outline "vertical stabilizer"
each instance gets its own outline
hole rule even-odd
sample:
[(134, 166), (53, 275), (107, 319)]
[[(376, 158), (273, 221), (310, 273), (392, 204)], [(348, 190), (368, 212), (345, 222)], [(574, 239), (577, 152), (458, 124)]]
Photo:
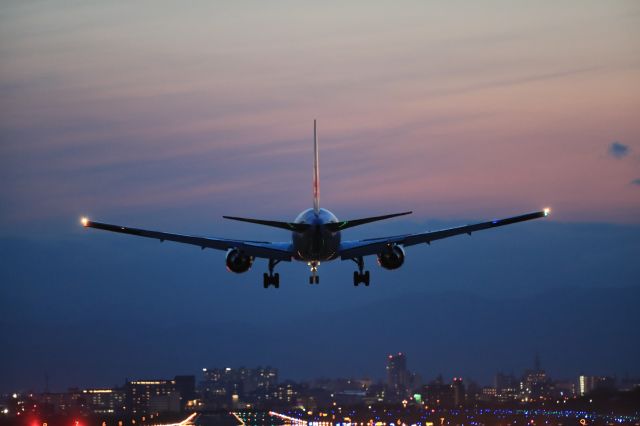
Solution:
[(313, 202), (314, 210), (317, 214), (320, 208), (319, 203), (319, 166), (318, 145), (317, 130), (316, 125), (316, 121), (314, 118), (314, 164), (313, 187)]

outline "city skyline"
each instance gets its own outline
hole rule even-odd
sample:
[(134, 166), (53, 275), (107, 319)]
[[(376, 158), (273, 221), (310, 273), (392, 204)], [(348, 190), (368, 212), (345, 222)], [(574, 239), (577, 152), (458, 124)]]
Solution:
[(545, 372), (538, 355), (534, 356), (533, 365), (517, 375), (496, 373), (493, 384), (486, 386), (458, 377), (444, 379), (441, 375), (431, 378), (421, 378), (409, 369), (409, 357), (404, 353), (393, 353), (385, 357), (385, 379), (376, 381), (368, 378), (322, 378), (306, 381), (279, 380), (278, 369), (267, 367), (203, 367), (198, 375), (179, 375), (169, 378), (125, 379), (124, 384), (111, 387), (73, 387), (64, 392), (16, 392), (0, 395), (0, 423), (13, 420), (28, 424), (44, 423), (65, 424), (72, 418), (76, 424), (95, 421), (102, 424), (157, 423), (154, 419), (189, 418), (198, 423), (213, 415), (212, 424), (234, 424), (232, 417), (240, 424), (263, 424), (254, 417), (271, 416), (307, 424), (304, 418), (352, 422), (354, 416), (383, 417), (399, 418), (392, 413), (411, 417), (466, 416), (471, 419), (484, 413), (499, 417), (508, 414), (518, 416), (540, 416), (546, 419), (579, 417), (594, 420), (614, 419), (618, 423), (638, 421), (640, 413), (632, 406), (640, 395), (640, 377), (619, 380), (610, 377), (582, 375), (572, 380), (552, 378)]
[[(495, 386), (499, 378), (512, 378), (516, 380), (532, 372), (543, 372), (549, 380), (558, 380), (562, 382), (572, 382), (576, 387), (576, 392), (583, 396), (585, 386), (593, 389), (595, 385), (594, 378), (609, 378), (615, 383), (635, 380), (640, 386), (640, 375), (636, 377), (627, 373), (623, 375), (610, 375), (592, 371), (582, 372), (578, 375), (567, 373), (552, 377), (547, 374), (538, 353), (532, 356), (531, 364), (522, 368), (520, 372), (502, 368), (490, 373), (491, 378), (488, 382), (478, 381), (474, 377), (458, 374), (448, 377), (441, 372), (434, 372), (429, 376), (423, 376), (424, 369), (418, 360), (409, 361), (406, 353), (398, 352), (389, 354), (379, 360), (382, 367), (379, 371), (357, 376), (329, 375), (301, 378), (284, 377), (279, 374), (282, 368), (265, 364), (254, 366), (227, 364), (223, 366), (210, 366), (200, 368), (196, 372), (178, 368), (182, 372), (174, 377), (194, 377), (198, 386), (209, 380), (218, 380), (226, 374), (231, 374), (234, 380), (244, 380), (242, 374), (258, 374), (260, 378), (254, 387), (264, 386), (258, 382), (262, 380), (271, 386), (284, 383), (310, 383), (326, 381), (346, 381), (351, 380), (368, 382), (372, 384), (383, 384), (391, 389), (410, 389), (434, 381), (454, 382), (459, 379), (483, 388)], [(77, 383), (62, 387), (51, 387), (49, 375), (45, 374), (42, 388), (26, 387), (17, 387), (0, 389), (0, 393), (8, 394), (49, 393), (63, 393), (70, 390), (108, 389), (122, 387), (111, 383)], [(172, 381), (161, 375), (133, 375), (124, 379), (124, 383), (139, 383), (144, 384), (150, 381)], [(589, 384), (585, 384), (585, 378), (589, 378)]]
[[(421, 377), (407, 362), (407, 353), (394, 353), (386, 356), (386, 364), (383, 374), (376, 374), (359, 377), (318, 377), (302, 380), (280, 377), (278, 368), (268, 366), (230, 366), (204, 367), (196, 374), (178, 374), (172, 378), (162, 377), (146, 377), (124, 378), (124, 385), (115, 385), (89, 386), (77, 384), (66, 389), (50, 389), (47, 382), (42, 390), (30, 389), (13, 389), (3, 395), (18, 395), (74, 392), (89, 393), (101, 393), (99, 390), (122, 389), (128, 386), (173, 386), (180, 382), (182, 387), (203, 390), (210, 383), (218, 383), (227, 388), (224, 395), (229, 399), (234, 393), (243, 394), (287, 384), (319, 384), (315, 386), (324, 387), (323, 383), (341, 383), (348, 388), (354, 386), (384, 386), (390, 392), (387, 397), (403, 399), (414, 390), (433, 383), (446, 383), (455, 386), (458, 382), (478, 387), (478, 390), (510, 388), (514, 393), (511, 398), (519, 400), (530, 382), (570, 383), (574, 386), (570, 393), (574, 396), (585, 396), (598, 387), (598, 380), (607, 381), (606, 387), (612, 389), (619, 387), (627, 391), (640, 386), (640, 377), (614, 377), (596, 374), (581, 374), (576, 377), (551, 377), (545, 370), (537, 353), (533, 359), (532, 365), (518, 373), (499, 370), (495, 372), (490, 383), (478, 383), (473, 378), (460, 376), (444, 377), (440, 372), (430, 377)], [(398, 392), (398, 397), (394, 396), (393, 391)], [(243, 382), (245, 386), (237, 386)], [(246, 383), (252, 383), (249, 387)]]

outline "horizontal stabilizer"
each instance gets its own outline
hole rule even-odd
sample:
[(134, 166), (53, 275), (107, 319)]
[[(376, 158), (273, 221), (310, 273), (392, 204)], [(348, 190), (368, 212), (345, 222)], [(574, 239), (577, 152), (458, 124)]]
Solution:
[(287, 222), (266, 220), (246, 218), (227, 216), (222, 217), (226, 219), (257, 224), (272, 227), (289, 230), (290, 231), (302, 232), (308, 229), (311, 226), (308, 224)]
[(413, 212), (409, 211), (407, 212), (397, 213), (379, 216), (370, 217), (352, 220), (342, 221), (326, 224), (327, 228), (334, 232), (361, 225), (373, 222), (387, 219), (400, 216), (411, 214)]

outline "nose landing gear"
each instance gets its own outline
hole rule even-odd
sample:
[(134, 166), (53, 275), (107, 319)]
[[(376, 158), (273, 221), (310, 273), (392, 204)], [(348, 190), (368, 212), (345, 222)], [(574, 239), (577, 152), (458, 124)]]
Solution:
[(354, 286), (358, 286), (362, 282), (365, 286), (369, 286), (370, 280), (370, 275), (369, 270), (363, 271), (364, 267), (364, 262), (362, 257), (357, 258), (351, 259), (356, 263), (358, 267), (358, 271), (354, 271), (353, 278), (353, 282)]
[(263, 273), (263, 287), (266, 289), (272, 285), (276, 288), (279, 288), (279, 273), (273, 273), (275, 266), (281, 261), (279, 260), (269, 259), (269, 263), (268, 267), (269, 269), (269, 273)]
[(308, 263), (312, 275), (309, 278), (309, 284), (319, 284), (319, 276), (317, 275), (317, 271), (318, 267), (321, 263), (317, 261), (313, 261)]

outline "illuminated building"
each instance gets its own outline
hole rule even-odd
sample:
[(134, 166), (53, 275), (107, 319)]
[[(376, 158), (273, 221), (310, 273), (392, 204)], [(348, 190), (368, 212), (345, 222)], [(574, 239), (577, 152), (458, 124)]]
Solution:
[(453, 397), (453, 402), (454, 406), (458, 407), (463, 405), (465, 401), (465, 388), (462, 377), (454, 377), (451, 385)]
[(298, 393), (296, 389), (295, 383), (291, 382), (292, 381), (288, 381), (280, 385), (278, 385), (273, 395), (279, 401), (283, 403), (290, 404), (296, 402), (297, 397)]
[(396, 355), (388, 355), (386, 367), (387, 379), (387, 385), (391, 393), (400, 398), (404, 397), (407, 393), (410, 382), (410, 374), (407, 369), (406, 357), (403, 353), (399, 353)]
[(209, 408), (230, 408), (234, 406), (241, 406), (242, 402), (263, 401), (270, 399), (278, 399), (273, 394), (276, 389), (278, 378), (278, 370), (270, 367), (246, 368), (203, 368), (204, 381), (199, 385), (204, 401)]
[(500, 401), (504, 402), (517, 399), (518, 397), (519, 384), (518, 381), (513, 374), (509, 374), (497, 373), (494, 379), (495, 396)]
[(613, 390), (615, 387), (615, 381), (613, 378), (604, 376), (588, 376), (582, 375), (578, 377), (578, 390), (580, 396), (584, 396), (590, 393), (595, 390), (600, 389)]
[(172, 394), (176, 394), (179, 401), (179, 395), (176, 386), (176, 380), (150, 380), (128, 381), (126, 384), (126, 406), (128, 411), (134, 414), (144, 414), (154, 412), (150, 408), (150, 402), (153, 402), (153, 405), (162, 405), (164, 401), (161, 397)]
[(96, 414), (111, 414), (124, 412), (126, 405), (126, 393), (124, 389), (83, 389), (82, 394), (90, 411)]
[(544, 370), (541, 369), (539, 356), (536, 353), (534, 364), (534, 368), (531, 370), (526, 370), (523, 378), (520, 384), (520, 396), (522, 401), (530, 401), (549, 397), (549, 381)]
[(208, 369), (208, 368), (203, 369), (204, 379), (203, 385), (209, 392), (219, 396), (230, 395), (234, 393), (243, 396), (250, 394), (256, 391), (265, 391), (274, 387), (277, 383), (278, 373), (277, 369), (271, 367), (250, 369), (242, 367), (237, 369), (228, 367), (223, 369), (217, 368)]
[(497, 393), (497, 391), (495, 387), (484, 387), (481, 389), (481, 393), (479, 397), (479, 400), (486, 402), (490, 402), (496, 399)]
[(169, 393), (158, 395), (151, 395), (148, 401), (147, 406), (147, 413), (176, 413), (181, 411), (181, 400), (180, 396), (178, 392)]
[(72, 388), (67, 392), (58, 393), (46, 392), (40, 395), (39, 396), (39, 405), (46, 411), (50, 413), (57, 413), (82, 412), (86, 410), (87, 404), (84, 394), (76, 388)]

